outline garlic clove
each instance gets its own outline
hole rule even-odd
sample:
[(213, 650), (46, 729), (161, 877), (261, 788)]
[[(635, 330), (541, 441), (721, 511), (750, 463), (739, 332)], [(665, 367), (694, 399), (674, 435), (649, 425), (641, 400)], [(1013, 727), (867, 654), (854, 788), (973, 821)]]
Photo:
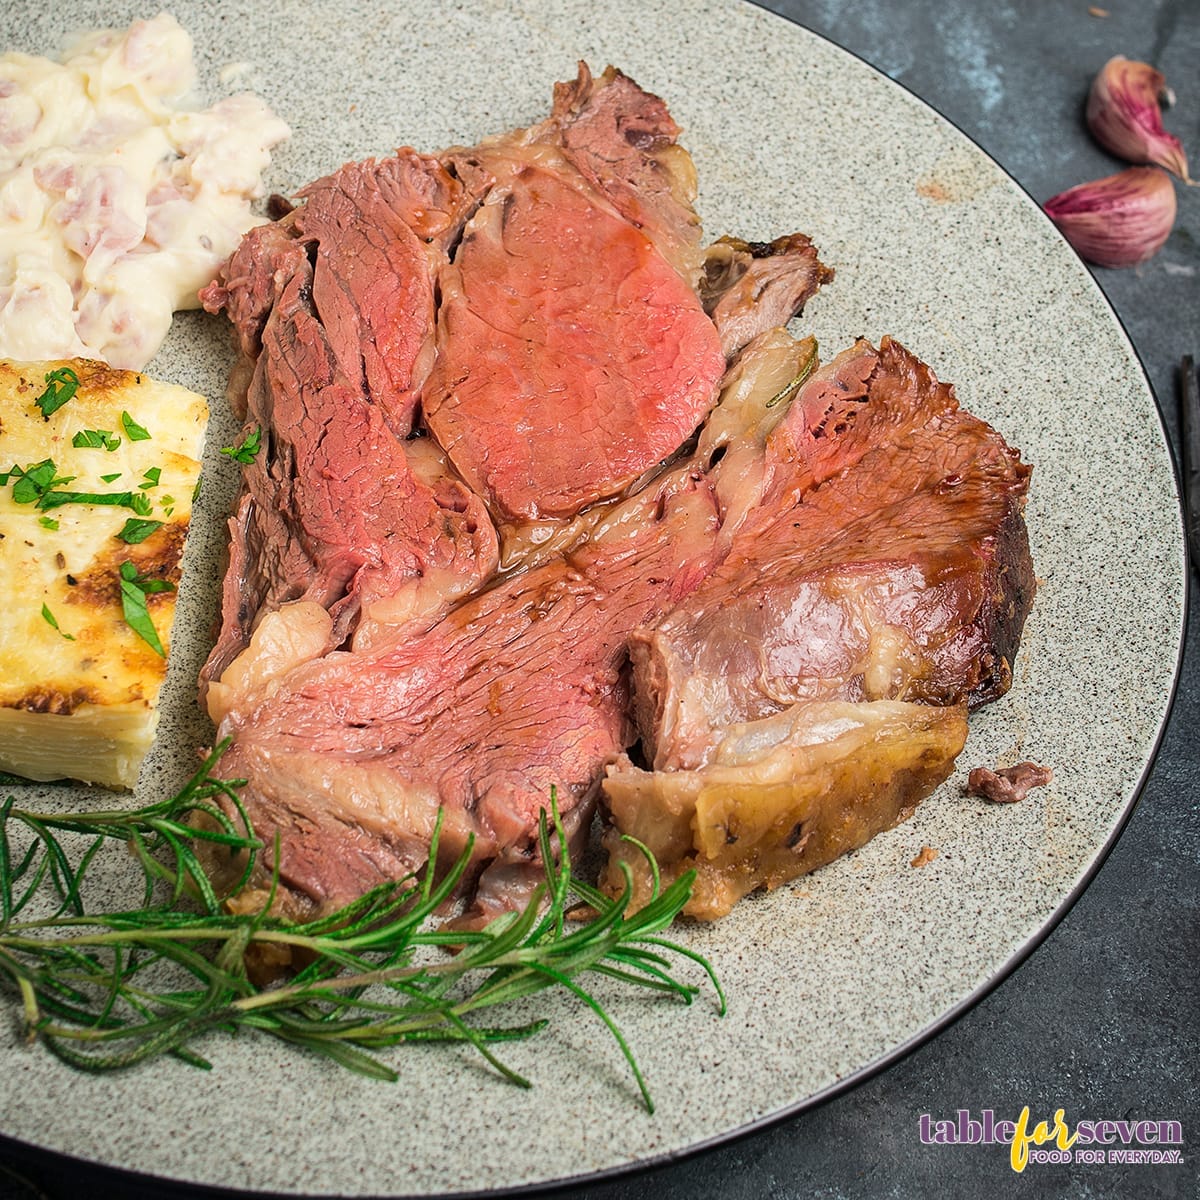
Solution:
[(1190, 184), (1186, 154), (1179, 139), (1164, 130), (1161, 117), (1160, 98), (1168, 93), (1163, 75), (1148, 64), (1116, 56), (1110, 59), (1094, 79), (1089, 94), (1086, 113), (1088, 126), (1098, 142), (1110, 152), (1133, 163), (1160, 165)]
[(1079, 185), (1053, 197), (1045, 203), (1044, 210), (1080, 255), (1089, 262), (1106, 267), (1128, 267), (1146, 261), (1160, 249), (1172, 230), (1176, 213), (1175, 187), (1169, 175), (1155, 167), (1131, 167), (1117, 174)]

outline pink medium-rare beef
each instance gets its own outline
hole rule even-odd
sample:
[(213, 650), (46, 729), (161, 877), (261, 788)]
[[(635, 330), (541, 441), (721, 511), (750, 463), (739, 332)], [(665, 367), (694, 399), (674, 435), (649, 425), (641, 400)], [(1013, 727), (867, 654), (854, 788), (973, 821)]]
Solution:
[(505, 184), (494, 187), (466, 229), (455, 260), (442, 273), (437, 362), (424, 395), (425, 421), (466, 481), (510, 521), (569, 516), (595, 500), (612, 495), (671, 454), (708, 414), (724, 367), (718, 336), (695, 294), (646, 235), (559, 171), (521, 164)]
[(402, 438), (412, 430), (420, 392), (435, 359), (435, 273), (478, 199), (436, 159), (405, 149), (390, 158), (351, 164), (300, 191), (306, 203), (295, 212), (299, 239), (315, 249), (312, 299), (343, 372), (382, 408), (393, 431)]
[(537, 138), (560, 146), (565, 157), (595, 189), (602, 193), (628, 222), (647, 232), (661, 252), (687, 280), (694, 282), (700, 260), (701, 225), (693, 207), (696, 195), (696, 173), (689, 154), (675, 143), (681, 131), (663, 102), (610, 65), (597, 80), (582, 61), (575, 81), (555, 84), (551, 119), (535, 129)]
[(273, 432), (244, 474), (244, 493), (235, 519), (221, 635), (205, 670), (215, 680), (247, 641), (259, 614), (297, 600), (314, 600), (331, 613), (330, 649), (342, 644), (362, 618), (390, 621), (389, 611), (371, 612), (375, 603), (394, 610), (400, 598), (433, 577), (450, 597), (472, 588), (493, 572), (498, 551), (495, 532), (479, 500), (452, 476), (431, 484), (414, 473), (405, 444), (390, 431), (382, 413), (345, 380), (305, 302), (304, 276), (300, 275), (285, 288), (263, 333), (264, 347), (248, 395), (250, 421)]
[[(248, 427), (264, 431), (234, 523), (221, 636), (205, 670), (211, 715), (232, 742), (220, 770), (247, 781), (242, 798), (259, 836), (281, 847), (276, 909), (301, 917), (324, 912), (424, 865), (440, 812), (442, 869), (471, 844), (468, 924), (522, 904), (539, 875), (537, 819), (556, 793), (574, 851), (583, 843), (604, 775), (678, 825), (675, 797), (702, 815), (729, 800), (728, 831), (762, 825), (765, 874), (748, 839), (729, 888), (710, 879), (709, 916), (750, 888), (788, 875), (795, 845), (845, 849), (850, 826), (866, 836), (903, 815), (949, 770), (963, 736), (965, 707), (1002, 691), (1032, 587), (1020, 507), (1027, 470), (994, 432), (958, 411), (951, 392), (897, 345), (858, 345), (812, 376), (817, 349), (779, 329), (830, 276), (806, 237), (700, 248), (693, 170), (663, 103), (611, 68), (595, 80), (583, 65), (544, 122), (465, 149), (352, 164), (303, 190), (302, 205), (247, 237), (205, 302), (228, 313), (239, 333)], [(780, 842), (761, 802), (764, 779), (783, 818), (834, 781), (825, 827)], [(867, 758), (839, 743), (820, 750), (830, 713), (852, 709), (863, 731), (886, 717), (889, 750)], [(719, 822), (680, 842), (673, 871), (707, 850)], [(266, 858), (241, 904), (255, 907), (272, 888)], [(505, 529), (503, 566), (493, 518)]]
[(436, 607), (436, 597), (408, 595), (434, 581), (449, 599), (479, 584), (497, 565), (497, 537), (480, 499), (450, 473), (415, 472), (404, 434), (411, 428), (417, 375), (423, 382), (434, 342), (429, 240), (447, 239), (468, 204), (461, 187), (436, 161), (403, 151), (392, 160), (352, 165), (307, 189), (308, 203), (248, 236), (204, 298), (207, 307), (227, 309), (236, 326), (249, 377), (245, 403), (248, 428), (263, 430), (262, 447), (244, 473), (244, 492), (231, 527), (230, 562), (224, 588), (221, 631), (202, 676), (216, 680), (246, 644), (260, 615), (297, 600), (314, 600), (333, 614), (330, 648), (341, 645), (378, 600), (377, 621)]
[(475, 172), (467, 186), (435, 158), (404, 148), (388, 159), (353, 162), (300, 190), (307, 203), (290, 209), (280, 220), (252, 229), (201, 297), (209, 312), (225, 311), (237, 332), (240, 354), (252, 364), (260, 353), (262, 328), (284, 284), (303, 269), (303, 258), (311, 261), (314, 309), (328, 330), (330, 345), (347, 379), (359, 384), (384, 411), (399, 437), (410, 430), (417, 398), (434, 356), (434, 274), (490, 181)]
[(915, 700), (939, 705), (980, 704), (1001, 695), (1011, 683), (1011, 664), (1035, 586), (1022, 512), (1029, 470), (993, 429), (958, 408), (952, 391), (898, 344), (886, 339), (878, 352), (861, 342), (810, 379), (767, 442), (771, 476), (761, 502), (733, 537), (728, 555), (702, 586), (659, 624), (636, 632), (631, 645), (640, 729), (656, 769), (702, 767), (724, 727), (770, 716), (793, 704), (811, 700)]
[[(366, 652), (336, 652), (313, 658), (304, 655), (270, 679), (252, 681), (253, 693), (225, 700), (227, 716), (217, 733), (235, 738), (220, 769), (249, 781), (241, 794), (260, 837), (280, 839), (282, 904), (291, 913), (326, 910), (358, 895), (369, 886), (423, 865), (439, 806), (445, 813), (443, 852), (452, 862), (473, 834), (475, 871), (491, 863), (498, 877), (534, 862), (538, 815), (555, 790), (564, 815), (591, 804), (603, 766), (632, 741), (624, 663), (628, 634), (639, 624), (653, 621), (699, 583), (711, 568), (717, 516), (709, 483), (685, 469), (629, 501), (587, 545), (540, 568), (514, 575), (455, 607), (430, 629)], [(287, 608), (273, 618), (288, 621)]]
[(679, 130), (660, 101), (611, 68), (597, 81), (582, 63), (577, 80), (557, 87), (553, 115), (539, 124), (445, 156), (455, 172), (482, 172), (493, 181), (452, 260), (441, 267), (437, 362), (423, 396), (424, 419), (466, 481), (487, 499), (505, 524), (571, 516), (589, 504), (619, 492), (671, 454), (708, 414), (724, 366), (718, 335), (697, 297), (700, 226), (693, 210), (694, 176), (688, 156), (674, 142)]

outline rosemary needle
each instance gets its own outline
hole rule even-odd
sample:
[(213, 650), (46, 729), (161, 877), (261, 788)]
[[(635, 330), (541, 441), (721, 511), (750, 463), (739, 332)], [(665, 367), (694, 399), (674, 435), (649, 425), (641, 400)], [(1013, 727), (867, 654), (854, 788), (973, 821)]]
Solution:
[[(545, 1018), (497, 1024), (480, 1023), (477, 1016), (552, 989), (571, 995), (606, 1025), (626, 1060), (648, 1111), (654, 1111), (647, 1083), (615, 1018), (581, 979), (589, 974), (691, 1003), (699, 989), (675, 975), (677, 960), (699, 967), (713, 986), (721, 1014), (725, 1000), (712, 968), (702, 956), (659, 936), (682, 909), (692, 890), (691, 872), (663, 888), (648, 850), (656, 885), (649, 905), (630, 914), (631, 882), (615, 901), (571, 874), (554, 795), (538, 831), (546, 878), (523, 911), (507, 914), (476, 933), (440, 929), (434, 915), (451, 895), (470, 859), (470, 846), (443, 879), (431, 869), (382, 885), (332, 915), (299, 924), (269, 915), (270, 898), (258, 913), (231, 913), (214, 892), (195, 850), (200, 841), (245, 860), (237, 887), (245, 886), (261, 846), (238, 796), (242, 781), (213, 778), (221, 744), (176, 796), (145, 808), (65, 815), (21, 810), (11, 796), (0, 806), (0, 978), (20, 999), (27, 1031), (60, 1059), (85, 1071), (117, 1070), (167, 1053), (207, 1068), (199, 1047), (206, 1037), (248, 1029), (295, 1044), (369, 1077), (395, 1081), (399, 1074), (379, 1053), (409, 1041), (469, 1044), (507, 1080), (528, 1088), (530, 1082), (498, 1058), (493, 1045), (534, 1036), (548, 1024)], [(88, 872), (106, 842), (125, 842), (141, 870), (140, 908), (89, 912), (84, 895)], [(246, 974), (246, 953), (254, 946), (290, 947), (307, 965), (282, 986), (260, 987)], [(589, 922), (567, 925), (566, 914), (581, 902), (597, 914)], [(84, 835), (87, 844), (63, 843), (58, 834)], [(440, 816), (428, 859), (436, 863)], [(418, 954), (429, 946), (443, 949), (439, 957)]]

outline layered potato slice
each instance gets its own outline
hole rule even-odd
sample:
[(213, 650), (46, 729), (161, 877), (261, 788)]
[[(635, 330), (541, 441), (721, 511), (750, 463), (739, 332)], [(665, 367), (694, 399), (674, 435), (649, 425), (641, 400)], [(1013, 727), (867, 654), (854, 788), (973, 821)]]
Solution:
[(116, 788), (132, 787), (156, 729), (158, 697), (165, 677), (172, 622), (208, 410), (203, 396), (90, 359), (30, 363), (0, 360), (0, 582), (8, 598), (0, 631), (0, 769), (36, 780), (71, 778)]

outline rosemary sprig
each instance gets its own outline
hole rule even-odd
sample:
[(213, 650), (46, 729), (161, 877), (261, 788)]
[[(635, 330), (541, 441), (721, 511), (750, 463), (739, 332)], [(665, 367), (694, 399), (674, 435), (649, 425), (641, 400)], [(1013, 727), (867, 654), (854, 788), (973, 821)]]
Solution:
[[(691, 1003), (699, 989), (675, 975), (677, 958), (698, 965), (713, 985), (722, 1014), (725, 1000), (712, 968), (702, 956), (659, 936), (687, 902), (694, 877), (689, 873), (662, 889), (650, 855), (656, 885), (650, 904), (630, 914), (632, 883), (627, 869), (624, 895), (615, 901), (572, 875), (553, 792), (550, 815), (541, 814), (540, 846), (546, 879), (523, 910), (500, 917), (478, 933), (442, 928), (436, 918), (470, 862), (470, 845), (444, 878), (435, 878), (433, 867), (381, 886), (335, 913), (309, 922), (292, 922), (270, 914), (277, 878), (260, 912), (228, 912), (202, 869), (194, 844), (202, 840), (246, 861), (237, 887), (244, 887), (261, 848), (237, 795), (242, 783), (212, 777), (222, 744), (176, 797), (142, 809), (63, 815), (20, 810), (11, 797), (0, 809), (0, 979), (18, 993), (28, 1030), (62, 1060), (88, 1071), (118, 1069), (167, 1053), (207, 1068), (197, 1045), (213, 1034), (252, 1030), (307, 1048), (363, 1075), (395, 1081), (399, 1074), (378, 1052), (410, 1041), (469, 1044), (508, 1080), (527, 1088), (530, 1082), (497, 1057), (494, 1044), (529, 1037), (546, 1027), (545, 1018), (509, 1024), (479, 1023), (478, 1015), (553, 988), (571, 994), (605, 1024), (625, 1057), (649, 1112), (654, 1103), (631, 1048), (607, 1007), (581, 980), (589, 974)], [(143, 874), (141, 908), (90, 913), (82, 888), (102, 845), (111, 839), (127, 842)], [(282, 986), (259, 987), (246, 972), (247, 953), (270, 947), (307, 964)], [(72, 856), (55, 833), (86, 834), (86, 848)], [(576, 903), (592, 908), (594, 917), (580, 924), (567, 918)], [(14, 854), (10, 829), (23, 829), (26, 849)], [(32, 907), (49, 895), (51, 913), (34, 917)], [(439, 817), (428, 862), (438, 862)]]
[(787, 399), (796, 392), (812, 373), (817, 365), (818, 359), (818, 353), (815, 343), (805, 360), (800, 366), (795, 376), (778, 392), (765, 403), (765, 408), (770, 409)]

